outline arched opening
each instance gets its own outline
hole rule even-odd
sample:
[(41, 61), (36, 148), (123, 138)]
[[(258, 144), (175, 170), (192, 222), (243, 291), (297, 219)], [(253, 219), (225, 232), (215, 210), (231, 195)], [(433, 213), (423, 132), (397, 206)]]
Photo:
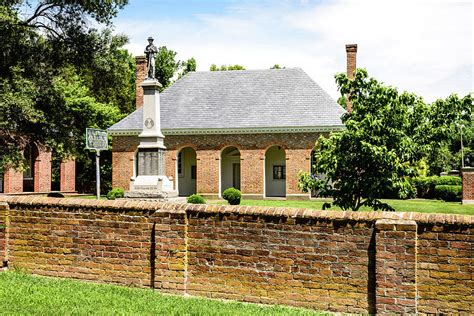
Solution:
[(233, 187), (240, 190), (241, 184), (240, 151), (235, 147), (228, 147), (221, 151), (220, 181), (221, 189), (220, 193), (224, 192), (228, 188)]
[(38, 151), (35, 145), (27, 145), (23, 153), (25, 161), (25, 168), (23, 172), (23, 192), (34, 192), (35, 184), (35, 162), (38, 157)]
[[(315, 165), (315, 152), (314, 148), (311, 152), (310, 157), (310, 173), (312, 177), (317, 176)], [(316, 189), (312, 189), (310, 193), (311, 195), (311, 197), (317, 197), (317, 193)]]
[(196, 165), (196, 153), (194, 149), (190, 147), (185, 147), (179, 151), (177, 155), (176, 163), (177, 185), (178, 183), (177, 189), (179, 193), (179, 196), (188, 196), (196, 193), (197, 168)]
[(286, 197), (286, 160), (285, 153), (284, 149), (279, 146), (272, 146), (266, 151), (265, 156), (265, 197)]
[(53, 152), (52, 158), (51, 161), (51, 179), (52, 181), (51, 186), (51, 190), (54, 191), (60, 191), (61, 189), (61, 160), (60, 156), (56, 154)]

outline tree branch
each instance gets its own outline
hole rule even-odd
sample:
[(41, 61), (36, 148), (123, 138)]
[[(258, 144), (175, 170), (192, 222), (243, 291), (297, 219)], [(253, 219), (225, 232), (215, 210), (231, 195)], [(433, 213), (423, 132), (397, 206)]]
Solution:
[(56, 4), (40, 4), (36, 9), (33, 15), (27, 19), (23, 22), (21, 23), (24, 25), (30, 25), (31, 22), (37, 18), (41, 16), (43, 16), (44, 12), (58, 5)]

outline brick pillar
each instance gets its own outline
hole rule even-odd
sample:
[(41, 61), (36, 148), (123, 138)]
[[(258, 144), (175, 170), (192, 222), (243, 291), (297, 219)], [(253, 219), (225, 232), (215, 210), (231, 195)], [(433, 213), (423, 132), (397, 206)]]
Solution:
[(112, 151), (112, 188), (121, 188), (125, 190), (130, 190), (130, 181), (133, 176), (134, 167), (134, 160), (135, 152), (123, 151)]
[(9, 205), (6, 203), (0, 202), (0, 269), (7, 266), (8, 258), (8, 251), (9, 225)]
[(137, 109), (142, 106), (143, 106), (143, 89), (141, 85), (142, 82), (146, 79), (147, 75), (147, 64), (146, 57), (144, 56), (138, 56), (135, 58), (136, 62), (136, 107)]
[(219, 172), (220, 156), (220, 152), (216, 150), (197, 150), (196, 153), (196, 158), (197, 178), (196, 189), (199, 194), (206, 194), (217, 195), (219, 191)]
[(310, 157), (312, 149), (288, 149), (286, 157), (286, 184), (287, 198), (291, 198), (291, 195), (296, 196), (307, 197), (310, 195), (306, 193), (302, 193), (298, 187), (298, 175), (299, 171), (303, 171), (310, 172)]
[(243, 194), (257, 194), (263, 196), (264, 166), (264, 152), (260, 149), (240, 149), (241, 157), (241, 190)]
[[(346, 45), (347, 65), (347, 75), (349, 79), (353, 79), (354, 77), (354, 73), (356, 69), (356, 60), (357, 48), (357, 44), (348, 44)], [(348, 112), (352, 112), (352, 105), (347, 96), (346, 97), (346, 108)]]
[(417, 252), (417, 225), (415, 221), (382, 219), (376, 221), (375, 227), (376, 231), (376, 308), (377, 314), (391, 314), (396, 313), (413, 314), (417, 314), (417, 282), (416, 278)]
[(4, 175), (4, 193), (19, 193), (23, 192), (23, 172), (14, 170), (15, 169), (9, 168), (5, 170)]
[(468, 204), (474, 204), (474, 167), (468, 167), (462, 169), (462, 203), (463, 205)]
[(168, 178), (173, 184), (173, 188), (175, 191), (177, 186), (176, 183), (178, 177), (176, 173), (177, 154), (177, 150), (166, 149), (165, 154), (165, 174)]
[(60, 166), (60, 191), (65, 192), (73, 192), (75, 191), (76, 169), (76, 164), (74, 159), (70, 159), (70, 160), (61, 161)]
[(51, 151), (43, 151), (39, 150), (36, 159), (34, 163), (34, 192), (47, 192), (51, 191), (51, 185), (52, 177), (51, 175), (52, 171), (51, 160), (52, 156)]

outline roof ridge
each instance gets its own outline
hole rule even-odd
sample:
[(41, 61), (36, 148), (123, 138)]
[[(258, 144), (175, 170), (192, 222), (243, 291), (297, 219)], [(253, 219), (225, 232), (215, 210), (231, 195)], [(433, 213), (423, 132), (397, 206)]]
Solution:
[(284, 68), (275, 69), (271, 68), (265, 69), (267, 68), (261, 69), (245, 69), (220, 71), (221, 70), (215, 71), (205, 70), (195, 71), (191, 71), (186, 74), (186, 75), (193, 74), (214, 73), (219, 74), (224, 73), (228, 74), (231, 73), (235, 73), (256, 72), (275, 71), (296, 70), (300, 70), (304, 72), (304, 70), (300, 67), (286, 67)]

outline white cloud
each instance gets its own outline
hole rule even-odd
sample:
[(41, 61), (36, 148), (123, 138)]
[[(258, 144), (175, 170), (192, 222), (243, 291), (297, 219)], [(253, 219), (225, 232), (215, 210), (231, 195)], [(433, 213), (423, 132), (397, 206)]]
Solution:
[(116, 23), (118, 31), (128, 34), (131, 38), (130, 51), (135, 54), (141, 54), (146, 43), (146, 37), (153, 34), (158, 45), (165, 45), (179, 53), (178, 58), (185, 59), (194, 56), (198, 63), (198, 70), (208, 70), (210, 64), (243, 64), (247, 69), (268, 68), (276, 63), (289, 67), (301, 67), (317, 82), (334, 97), (338, 97), (333, 77), (336, 72), (345, 71), (345, 43), (359, 43), (358, 66), (368, 69), (370, 75), (402, 90), (412, 91), (431, 101), (438, 97), (444, 97), (453, 92), (464, 95), (473, 90), (473, 4), (469, 1), (387, 1), (332, 1), (313, 4), (308, 1), (301, 1), (299, 5), (288, 1), (238, 4), (219, 14), (201, 14), (186, 20), (159, 20), (145, 23), (120, 19)]

